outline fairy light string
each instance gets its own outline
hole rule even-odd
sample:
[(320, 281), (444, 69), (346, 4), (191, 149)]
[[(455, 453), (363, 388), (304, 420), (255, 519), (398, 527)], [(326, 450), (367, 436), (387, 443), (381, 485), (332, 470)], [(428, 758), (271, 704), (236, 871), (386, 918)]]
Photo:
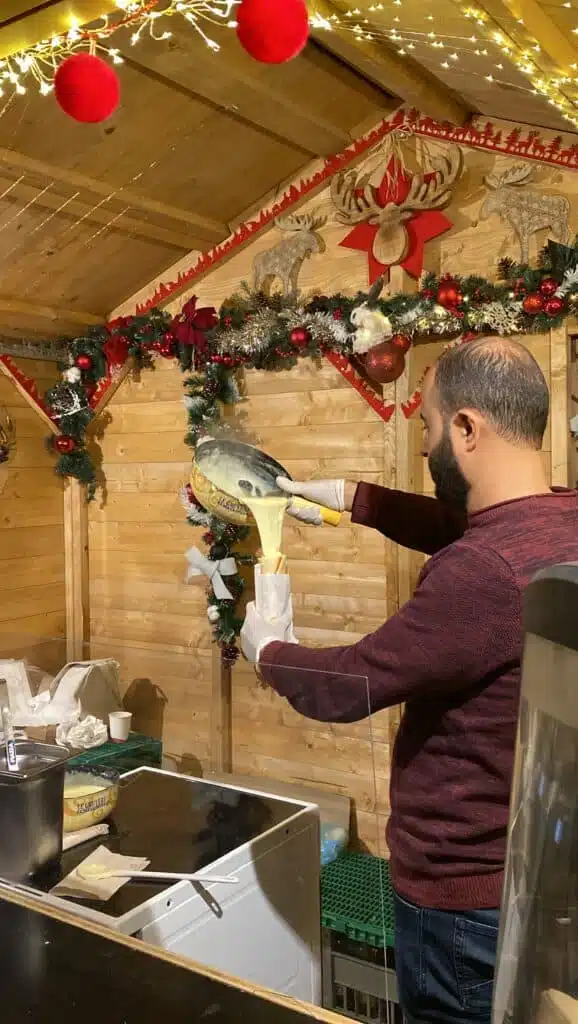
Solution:
[(94, 28), (85, 29), (73, 21), (68, 32), (42, 41), (30, 48), (8, 56), (0, 61), (0, 96), (10, 89), (16, 95), (24, 95), (27, 91), (27, 79), (34, 83), (42, 95), (47, 95), (52, 91), (54, 78), (58, 66), (68, 57), (80, 51), (86, 51), (108, 57), (116, 64), (123, 64), (123, 56), (118, 48), (107, 45), (115, 33), (123, 29), (133, 29), (129, 43), (134, 46), (146, 36), (160, 42), (168, 40), (173, 33), (165, 27), (167, 21), (174, 17), (181, 18), (191, 26), (209, 48), (216, 53), (220, 48), (218, 41), (214, 39), (212, 29), (230, 29), (235, 26), (234, 13), (238, 0), (166, 0), (116, 0), (116, 12), (102, 17)]

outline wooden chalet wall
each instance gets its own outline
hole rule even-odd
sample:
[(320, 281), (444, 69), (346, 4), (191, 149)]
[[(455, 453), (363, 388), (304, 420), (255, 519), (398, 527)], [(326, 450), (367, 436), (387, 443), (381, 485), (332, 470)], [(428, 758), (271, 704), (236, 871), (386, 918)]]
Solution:
[[(9, 379), (0, 374), (0, 404), (15, 424), (16, 444), (8, 463), (0, 466), (0, 570), (2, 581), (0, 596), (0, 652), (3, 657), (22, 656), (50, 671), (60, 668), (65, 661), (65, 567), (63, 509), (64, 482), (53, 473), (53, 459), (45, 447), (46, 428), (34, 409), (24, 400)], [(41, 392), (52, 385), (59, 376), (54, 362), (23, 360), (14, 360), (25, 374), (36, 377)]]
[[(190, 453), (182, 441), (185, 429), (181, 374), (172, 363), (161, 360), (137, 382), (126, 381), (112, 400), (102, 450), (108, 495), (90, 508), (91, 636), (95, 649), (117, 655), (140, 728), (162, 725), (166, 752), (184, 759), (184, 767), (210, 764), (209, 727), (213, 664), (203, 585), (183, 585), (185, 549), (200, 542), (200, 532), (187, 526), (177, 493), (189, 474)], [(303, 362), (291, 371), (246, 373), (244, 402), (234, 411), (256, 442), (284, 464), (295, 478), (347, 476), (429, 493), (432, 485), (419, 450), (419, 419), (407, 422), (400, 409), (386, 425), (330, 365)], [(241, 661), (232, 671), (233, 771), (326, 786), (354, 797), (360, 837), (373, 849), (383, 849), (391, 743), (398, 711), (376, 715), (371, 725), (328, 726), (309, 722), (293, 713), (286, 703), (257, 685), (253, 670)], [(304, 643), (324, 646), (351, 642), (379, 626), (409, 595), (422, 559), (397, 550), (373, 532), (346, 522), (339, 529), (310, 527), (287, 522), (283, 547), (289, 558), (297, 630)], [(448, 213), (454, 228), (426, 248), (425, 267), (440, 272), (494, 274), (498, 257), (517, 254), (512, 234), (497, 216), (480, 222), (484, 174), (513, 160), (464, 146), (465, 172)], [(367, 256), (338, 245), (348, 230), (334, 221), (328, 189), (311, 198), (300, 210), (330, 216), (322, 232), (327, 250), (304, 265), (299, 284), (304, 293), (367, 290)], [(544, 455), (554, 483), (565, 482), (568, 454), (566, 331), (527, 340), (552, 385), (555, 422), (549, 428)], [(173, 313), (194, 293), (202, 305), (218, 305), (250, 279), (253, 257), (281, 239), (274, 227), (215, 268), (166, 307)], [(536, 163), (537, 189), (571, 198), (571, 227), (578, 225), (578, 178), (571, 172)], [(414, 347), (405, 376), (385, 393), (399, 405), (443, 347), (438, 342)], [(392, 287), (412, 287), (397, 269), (392, 274)], [(532, 258), (548, 233), (534, 238)], [(128, 303), (114, 314), (131, 312)]]

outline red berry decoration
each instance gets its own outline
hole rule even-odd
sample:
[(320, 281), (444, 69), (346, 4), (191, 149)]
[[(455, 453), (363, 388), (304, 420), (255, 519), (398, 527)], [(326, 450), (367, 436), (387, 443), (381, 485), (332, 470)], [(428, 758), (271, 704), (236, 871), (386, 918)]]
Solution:
[[(173, 337), (170, 335), (165, 335), (162, 342), (158, 346), (157, 350), (162, 357), (167, 358), (173, 358), (175, 354), (175, 346)], [(168, 336), (168, 340), (164, 340), (167, 338)]]
[(85, 354), (79, 354), (75, 359), (75, 363), (76, 367), (82, 370), (88, 370), (92, 369), (93, 365), (93, 360), (89, 355)]
[(99, 123), (110, 117), (117, 108), (120, 98), (120, 85), (116, 73), (110, 65), (98, 56), (83, 52), (74, 54), (63, 61), (57, 69), (54, 80), (55, 97), (62, 110), (74, 120), (84, 123)]
[(408, 336), (401, 334), (394, 334), (390, 340), (392, 347), (403, 354), (407, 353), (411, 346), (411, 340)]
[(452, 280), (447, 280), (440, 283), (437, 293), (437, 303), (447, 309), (451, 309), (457, 306), (462, 300), (462, 295), (456, 282)]
[(292, 345), (297, 348), (304, 348), (311, 342), (311, 333), (305, 328), (300, 327), (291, 331), (290, 340)]
[(54, 448), (61, 454), (67, 454), (73, 451), (76, 446), (75, 440), (70, 435), (60, 435), (54, 439)]
[(542, 297), (538, 292), (534, 292), (527, 295), (524, 299), (522, 305), (525, 312), (529, 315), (535, 315), (543, 310), (543, 301)]
[(540, 295), (544, 298), (548, 298), (552, 297), (559, 287), (558, 282), (551, 278), (545, 278), (540, 282), (539, 289)]
[(565, 303), (563, 298), (557, 296), (553, 296), (547, 299), (544, 304), (544, 310), (547, 315), (551, 317), (555, 317), (561, 314), (565, 308)]
[(279, 64), (295, 58), (304, 48), (308, 40), (309, 28), (309, 18), (306, 0), (284, 0), (277, 2), (270, 0), (242, 0), (236, 11), (237, 35), (242, 47), (255, 59), (266, 64)]
[(365, 358), (365, 368), (368, 375), (375, 381), (383, 384), (392, 382), (398, 379), (405, 369), (405, 359), (403, 353), (393, 347), (389, 340), (381, 343), (368, 351)]

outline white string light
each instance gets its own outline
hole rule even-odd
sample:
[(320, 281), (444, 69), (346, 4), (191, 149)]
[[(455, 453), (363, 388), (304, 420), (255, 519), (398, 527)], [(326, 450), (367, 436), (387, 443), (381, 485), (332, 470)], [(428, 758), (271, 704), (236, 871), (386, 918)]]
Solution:
[(123, 60), (120, 50), (106, 45), (109, 39), (122, 28), (129, 27), (133, 29), (130, 41), (135, 46), (145, 35), (156, 41), (167, 41), (173, 34), (165, 28), (166, 21), (172, 17), (182, 18), (190, 25), (212, 51), (217, 52), (220, 48), (219, 44), (209, 33), (209, 25), (223, 30), (235, 27), (234, 11), (240, 0), (166, 0), (159, 11), (159, 0), (114, 0), (121, 17), (104, 16), (94, 29), (84, 30), (74, 20), (68, 32), (40, 42), (33, 47), (11, 55), (0, 61), (0, 97), (4, 88), (12, 89), (15, 95), (25, 95), (28, 80), (33, 80), (42, 96), (52, 92), (54, 77), (57, 69), (64, 59), (79, 51), (98, 52), (111, 58), (113, 64), (122, 64)]

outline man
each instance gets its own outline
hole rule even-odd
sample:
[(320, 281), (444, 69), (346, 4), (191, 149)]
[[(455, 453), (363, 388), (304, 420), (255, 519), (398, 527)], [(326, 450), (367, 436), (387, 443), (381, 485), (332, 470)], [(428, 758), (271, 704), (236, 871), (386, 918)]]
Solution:
[(274, 622), (264, 620), (250, 604), (242, 633), (243, 651), (258, 664), (261, 675), (303, 715), (323, 721), (356, 721), (393, 704), (406, 703), (392, 758), (391, 809), (388, 832), (396, 915), (396, 958), (401, 1001), (408, 1024), (489, 1023), (519, 694), (522, 645), (522, 601), (524, 588), (539, 569), (555, 563), (578, 560), (577, 492), (549, 489), (540, 454), (549, 406), (547, 385), (535, 360), (523, 346), (509, 339), (476, 339), (446, 353), (426, 379), (423, 392), (424, 453), (427, 457), (438, 500), (369, 485), (329, 481), (306, 484), (282, 483), (286, 491), (352, 511), (352, 521), (374, 527), (394, 541), (432, 556), (422, 571), (414, 597), (378, 630), (352, 646), (313, 650), (299, 646), (293, 635), (290, 609)]

